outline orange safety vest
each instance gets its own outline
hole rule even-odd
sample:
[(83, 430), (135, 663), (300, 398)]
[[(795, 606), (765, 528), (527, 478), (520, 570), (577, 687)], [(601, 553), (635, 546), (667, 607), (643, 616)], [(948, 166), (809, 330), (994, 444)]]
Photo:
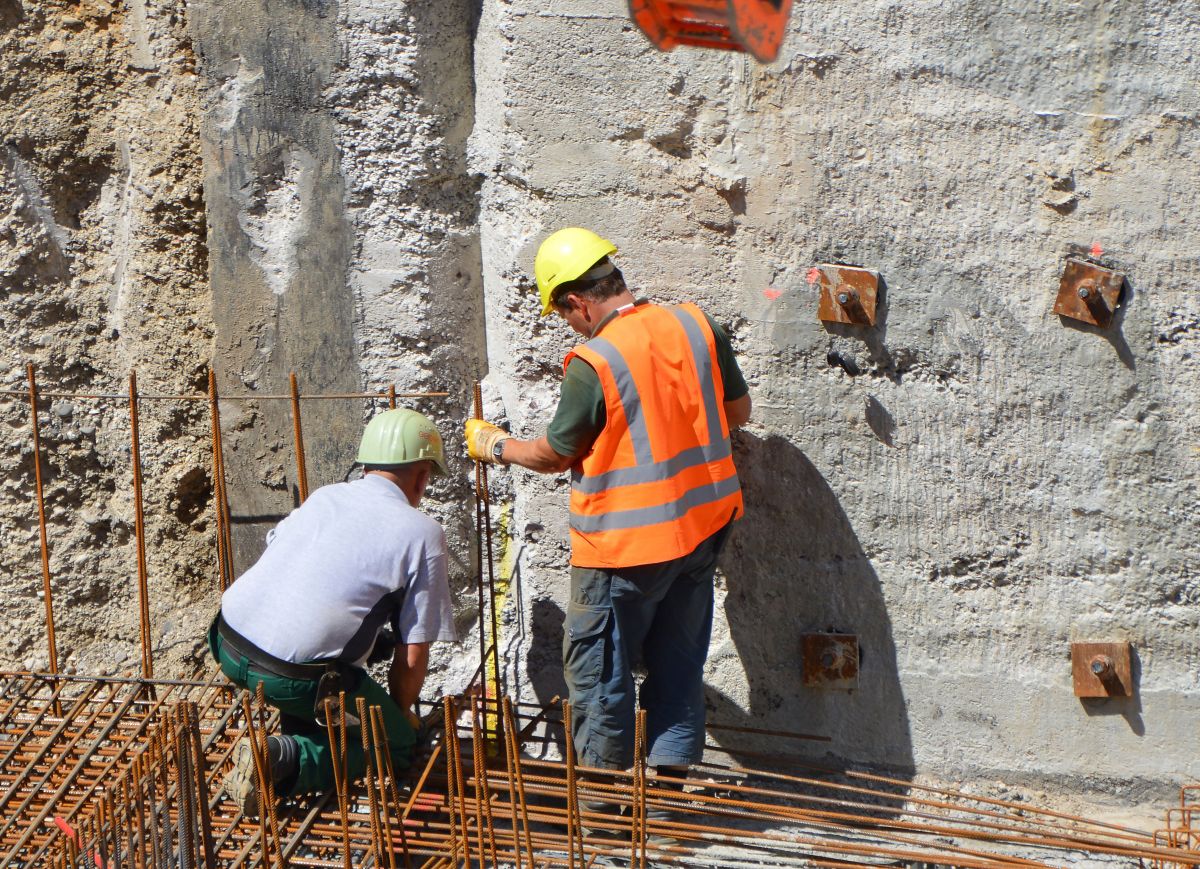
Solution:
[(743, 512), (742, 496), (732, 457), (728, 425), (723, 407), (724, 387), (716, 353), (715, 337), (703, 313), (693, 303), (670, 307), (644, 304), (626, 309), (606, 325), (601, 334), (568, 353), (564, 367), (577, 355), (596, 371), (603, 389), (607, 422), (588, 453), (573, 466), (570, 523), (573, 566), (613, 568), (665, 562), (691, 553), (700, 543)]

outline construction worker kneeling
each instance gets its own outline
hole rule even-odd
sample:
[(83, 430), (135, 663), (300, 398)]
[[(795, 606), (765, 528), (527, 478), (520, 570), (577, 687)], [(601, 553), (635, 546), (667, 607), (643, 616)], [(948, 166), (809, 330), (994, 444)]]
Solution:
[[(268, 762), (277, 795), (286, 796), (328, 790), (334, 783), (332, 755), (324, 720), (324, 701), (344, 691), (350, 724), (358, 697), (381, 709), (391, 759), (396, 770), (409, 767), (418, 723), (412, 711), (426, 677), (430, 642), (455, 640), (448, 583), (446, 535), (436, 521), (417, 510), (432, 475), (446, 472), (442, 440), (433, 423), (417, 412), (396, 408), (376, 415), (365, 428), (357, 458), (365, 470), (362, 479), (321, 487), (268, 534), (265, 553), (222, 595), (221, 608), (209, 631), (209, 645), (224, 674), (238, 686), (253, 691), (261, 684), (268, 702), (279, 709), (282, 734), (268, 737)], [(235, 749), (233, 769), (224, 782), (224, 791), (248, 815), (260, 812), (250, 741), (243, 739)], [(357, 777), (365, 770), (361, 739), (347, 742), (348, 776)], [(364, 666), (391, 657), (387, 691), (368, 675)]]

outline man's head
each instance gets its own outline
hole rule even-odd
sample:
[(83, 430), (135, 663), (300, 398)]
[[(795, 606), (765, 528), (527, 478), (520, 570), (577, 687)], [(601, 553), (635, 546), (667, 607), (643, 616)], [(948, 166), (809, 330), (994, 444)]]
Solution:
[(595, 324), (589, 309), (629, 292), (622, 274), (608, 257), (618, 251), (611, 242), (586, 229), (570, 227), (555, 232), (541, 244), (535, 259), (534, 269), (544, 316), (553, 309), (568, 322), (576, 332), (587, 335)]
[(435, 425), (424, 415), (408, 409), (392, 409), (376, 415), (365, 428), (356, 461), (363, 465), (366, 472), (382, 473), (390, 477), (404, 491), (414, 507), (423, 495), (431, 475), (446, 472), (443, 443)]

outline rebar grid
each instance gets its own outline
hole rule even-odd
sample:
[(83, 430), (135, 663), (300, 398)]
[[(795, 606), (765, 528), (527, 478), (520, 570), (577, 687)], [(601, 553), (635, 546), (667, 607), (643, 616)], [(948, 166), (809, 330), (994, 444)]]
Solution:
[[(364, 728), (346, 728), (340, 710), (327, 717), (337, 769), (344, 770), (347, 739), (361, 740), (370, 762), (364, 781), (343, 780), (329, 794), (271, 804), (263, 819), (244, 817), (219, 791), (235, 742), (247, 734), (260, 740), (271, 725), (269, 708), (216, 683), (155, 683), (156, 699), (140, 680), (58, 680), (25, 674), (0, 674), (8, 702), (0, 705), (0, 742), (9, 756), (0, 783), (16, 794), (32, 792), (16, 780), (45, 774), (57, 758), (90, 758), (82, 769), (54, 779), (57, 801), (33, 800), (2, 840), (8, 865), (179, 866), (481, 866), (592, 866), (598, 858), (623, 860), (626, 865), (871, 865), (900, 862), (985, 869), (1060, 865), (1086, 856), (1169, 868), (1200, 865), (1198, 843), (1176, 823), (1173, 839), (1020, 803), (968, 795), (865, 773), (779, 771), (805, 762), (781, 756), (768, 772), (722, 763), (716, 755), (687, 779), (656, 775), (640, 761), (630, 772), (593, 769), (531, 755), (560, 751), (565, 744), (562, 711), (516, 706), (506, 699), (489, 713), (479, 696), (448, 697), (427, 716), (432, 733), (410, 771), (393, 772), (377, 711), (358, 709)], [(69, 710), (61, 721), (48, 720), (47, 710), (56, 698)], [(481, 726), (488, 713), (504, 722), (489, 739)], [(1176, 819), (1196, 809), (1186, 792)], [(601, 813), (588, 808), (601, 803), (613, 807)]]

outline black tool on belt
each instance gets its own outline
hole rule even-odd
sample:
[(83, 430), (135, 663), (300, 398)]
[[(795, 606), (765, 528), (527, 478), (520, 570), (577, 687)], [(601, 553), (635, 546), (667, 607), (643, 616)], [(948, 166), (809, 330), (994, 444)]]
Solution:
[[(343, 684), (343, 675), (340, 669), (330, 667), (320, 678), (318, 682), (313, 712), (316, 723), (322, 727), (326, 727), (327, 723), (325, 719), (325, 702), (328, 698), (336, 707), (339, 697), (343, 691), (350, 692)], [(356, 728), (360, 726), (360, 720), (348, 707), (345, 711), (345, 722), (347, 728)]]

